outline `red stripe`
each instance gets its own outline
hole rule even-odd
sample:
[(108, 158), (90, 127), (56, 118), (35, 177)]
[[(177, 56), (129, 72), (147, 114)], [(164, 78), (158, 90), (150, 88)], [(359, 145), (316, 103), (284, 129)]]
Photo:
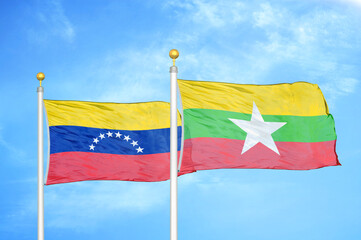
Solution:
[(250, 168), (273, 169), (304, 170), (314, 169), (323, 167), (340, 165), (335, 149), (335, 145), (336, 141), (317, 142), (311, 143), (289, 142), (276, 142), (280, 155), (276, 153), (260, 143), (242, 154), (242, 149), (245, 141), (220, 138), (194, 138), (185, 140), (184, 145), (184, 154), (183, 161), (188, 162), (193, 161), (195, 170), (217, 169), (224, 168)]
[[(170, 160), (169, 153), (152, 154), (139, 156), (135, 155), (122, 155), (98, 153), (76, 152), (64, 152), (60, 153), (55, 153), (50, 155), (50, 158), (48, 174), (46, 185), (91, 180), (114, 180), (152, 182), (168, 180), (170, 175), (169, 164)], [(183, 165), (179, 175), (194, 172), (192, 163), (188, 161), (185, 161), (181, 164)]]

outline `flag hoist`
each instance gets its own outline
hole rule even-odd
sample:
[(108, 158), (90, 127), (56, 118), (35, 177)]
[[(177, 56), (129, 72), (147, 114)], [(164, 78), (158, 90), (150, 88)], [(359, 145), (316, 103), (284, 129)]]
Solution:
[(44, 240), (44, 173), (43, 169), (44, 163), (43, 138), (43, 96), (44, 90), (41, 84), (45, 77), (44, 73), (40, 72), (35, 77), (40, 81), (40, 85), (37, 89), (38, 97), (38, 240)]
[(170, 106), (171, 109), (170, 114), (170, 127), (171, 125), (170, 134), (170, 240), (177, 240), (177, 181), (178, 171), (177, 162), (178, 164), (177, 157), (177, 77), (178, 69), (175, 65), (175, 59), (179, 56), (179, 52), (175, 49), (169, 51), (169, 55), (173, 60), (173, 66), (170, 67), (170, 72), (171, 90), (170, 99), (171, 97)]

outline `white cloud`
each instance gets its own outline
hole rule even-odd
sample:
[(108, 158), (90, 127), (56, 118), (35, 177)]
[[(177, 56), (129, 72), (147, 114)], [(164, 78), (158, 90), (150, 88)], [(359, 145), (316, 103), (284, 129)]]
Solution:
[(283, 16), (282, 12), (275, 10), (277, 9), (272, 8), (270, 4), (268, 3), (262, 3), (260, 6), (261, 10), (260, 10), (253, 12), (254, 24), (257, 27), (264, 27), (270, 25), (275, 26), (279, 25), (280, 22), (283, 21)]
[[(94, 228), (101, 222), (110, 217), (115, 217), (114, 213), (119, 216), (130, 213), (134, 216), (139, 216), (154, 212), (160, 211), (161, 209), (168, 208), (170, 199), (169, 196), (169, 181), (144, 183), (140, 182), (104, 181), (91, 181), (83, 182), (45, 186), (45, 206), (46, 222), (47, 226), (57, 228), (73, 228), (86, 231), (90, 228)], [(183, 176), (179, 180), (179, 191), (185, 191), (187, 188), (195, 183), (205, 185), (204, 181), (194, 174), (188, 174)], [(215, 183), (212, 180), (210, 184)]]
[[(261, 49), (257, 53), (251, 52), (259, 58), (267, 58), (268, 68), (269, 72), (276, 66), (284, 64), (288, 65), (292, 64), (297, 72), (294, 73), (303, 76), (300, 80), (313, 82), (319, 84), (326, 95), (330, 95), (327, 99), (330, 105), (334, 105), (337, 98), (354, 93), (354, 90), (357, 86), (357, 66), (345, 63), (339, 58), (343, 56), (346, 51), (361, 51), (360, 45), (361, 41), (361, 34), (356, 30), (357, 20), (354, 16), (348, 16), (334, 9), (314, 9), (300, 16), (298, 16), (282, 7), (275, 7), (268, 4), (260, 4), (261, 10), (254, 11), (255, 25), (263, 30), (267, 37), (267, 41), (258, 41), (256, 49)], [(345, 77), (345, 75), (354, 76), (356, 77)]]
[(330, 0), (333, 1), (339, 2), (341, 3), (350, 4), (354, 6), (361, 7), (361, 0)]
[[(300, 76), (299, 80), (308, 81), (320, 84), (331, 79), (343, 79), (344, 73), (339, 70), (344, 69), (338, 59), (338, 53), (333, 53), (333, 48), (360, 49), (357, 43), (361, 36), (354, 27), (356, 23), (354, 18), (333, 9), (322, 9), (314, 8), (300, 15), (282, 6), (277, 6), (268, 2), (258, 4), (197, 0), (173, 1), (165, 3), (163, 10), (174, 16), (174, 27), (168, 31), (166, 36), (156, 41), (150, 41), (143, 49), (120, 49), (107, 54), (86, 66), (88, 76), (82, 76), (87, 82), (78, 81), (79, 87), (75, 87), (72, 81), (68, 90), (89, 88), (84, 94), (91, 94), (91, 100), (119, 102), (137, 102), (155, 100), (169, 101), (169, 79), (168, 68), (171, 63), (167, 52), (174, 47), (180, 49), (180, 56), (177, 62), (179, 69), (179, 78), (199, 80), (262, 84), (294, 81), (294, 77), (284, 79), (274, 75), (278, 66), (293, 64), (295, 69), (295, 75)], [(347, 70), (349, 77), (358, 79), (351, 74), (356, 71), (353, 65)], [(248, 26), (252, 28), (245, 31), (241, 29)]]
[(357, 85), (359, 81), (353, 78), (344, 78), (340, 80), (339, 86), (340, 90), (344, 93), (348, 94), (349, 93), (354, 93)]
[[(232, 170), (223, 170), (223, 173), (219, 172), (216, 173), (210, 169), (206, 171), (200, 171), (196, 174), (183, 176), (191, 180), (185, 181), (181, 178), (179, 184), (182, 191), (185, 191), (180, 195), (188, 195), (191, 193), (197, 193), (197, 204), (207, 201), (208, 206), (217, 206), (218, 201), (229, 204), (215, 209), (211, 214), (206, 207), (201, 209), (195, 215), (202, 214), (201, 212), (207, 211), (206, 216), (214, 215), (211, 217), (216, 219), (220, 216), (229, 216), (229, 221), (233, 221), (237, 219), (241, 211), (244, 219), (255, 218), (265, 215), (269, 215), (271, 216), (277, 212), (282, 203), (274, 203), (273, 208), (270, 209), (266, 206), (273, 205), (265, 200), (273, 192), (279, 192), (292, 186), (292, 182), (285, 182), (275, 181), (266, 183), (264, 182), (259, 182), (254, 178), (248, 181), (241, 181), (237, 180), (236, 173), (232, 173)], [(192, 210), (197, 209), (197, 205), (191, 204), (189, 208)], [(188, 186), (182, 188), (183, 182), (187, 182)], [(228, 221), (226, 218), (222, 221)], [(206, 224), (212, 224), (211, 222)]]
[(168, 55), (170, 48), (164, 47), (162, 43), (154, 43), (151, 47), (139, 49), (132, 48), (115, 50), (82, 65), (77, 67), (71, 78), (78, 81), (58, 79), (62, 82), (61, 90), (57, 89), (59, 96), (54, 98), (61, 98), (74, 99), (86, 101), (117, 102), (127, 103), (132, 102), (157, 101), (169, 101), (169, 67), (173, 64)]
[(169, 91), (162, 91), (165, 87), (167, 90), (169, 83), (169, 79), (168, 66), (171, 67), (171, 60), (168, 55), (169, 50), (162, 47), (158, 47), (153, 48), (138, 50), (133, 49), (126, 51), (123, 50), (108, 54), (104, 63), (100, 63), (94, 78), (102, 79), (106, 79), (106, 81), (99, 82), (103, 87), (108, 86), (105, 91), (100, 94), (96, 99), (100, 101), (129, 102), (154, 101), (159, 100), (163, 101), (169, 99)]
[[(291, 82), (295, 79), (317, 83), (321, 85), (325, 81), (340, 81), (346, 75), (354, 79), (358, 79), (356, 65), (343, 63), (342, 55), (347, 54), (341, 51), (361, 51), (361, 33), (357, 31), (357, 19), (353, 16), (345, 15), (343, 11), (333, 8), (311, 8), (306, 12), (299, 13), (293, 9), (267, 2), (257, 4), (251, 3), (224, 1), (189, 0), (185, 1), (173, 1), (164, 3), (163, 10), (173, 17), (173, 29), (168, 29), (166, 35), (162, 36), (155, 41), (148, 41), (147, 45), (140, 49), (133, 48), (116, 50), (103, 56), (85, 66), (81, 77), (73, 76), (80, 81), (64, 82), (63, 86), (72, 91), (76, 89), (84, 89), (83, 93), (88, 94), (87, 99), (99, 101), (126, 102), (135, 102), (155, 100), (169, 101), (169, 80), (168, 67), (172, 64), (167, 53), (174, 46), (180, 50), (180, 56), (177, 62), (179, 69), (179, 78), (187, 79), (261, 84), (266, 83)], [(283, 65), (287, 66), (292, 65), (295, 71), (288, 76), (278, 77), (288, 68), (282, 68)], [(79, 100), (79, 91), (76, 95)], [(78, 88), (73, 84), (79, 84)], [(345, 65), (349, 66), (346, 70)]]
[(234, 50), (232, 55), (227, 54), (223, 55), (209, 51), (205, 48), (201, 48), (192, 54), (185, 56), (182, 60), (182, 66), (180, 74), (179, 72), (179, 77), (185, 79), (190, 79), (186, 76), (191, 76), (191, 80), (200, 80), (224, 82), (244, 83), (245, 84), (259, 83), (259, 80), (263, 73), (264, 68), (268, 68), (268, 63), (262, 58), (256, 58), (248, 55), (246, 61), (237, 61), (237, 56), (243, 54), (238, 50)]
[(320, 87), (324, 94), (327, 95), (327, 101), (328, 105), (334, 107), (336, 104), (337, 99), (340, 97), (349, 95), (355, 92), (357, 87), (359, 83), (359, 80), (352, 78), (347, 77), (343, 77), (341, 78), (331, 79), (328, 81), (322, 84), (320, 84)]
[(29, 29), (28, 32), (30, 39), (37, 42), (46, 42), (50, 37), (55, 36), (59, 37), (68, 42), (73, 42), (75, 35), (75, 30), (73, 25), (68, 18), (65, 13), (62, 5), (60, 0), (53, 0), (42, 3), (39, 7), (39, 9), (36, 13), (37, 20), (39, 21), (38, 27)]
[(170, 8), (174, 7), (182, 9), (182, 11), (186, 11), (187, 17), (184, 18), (183, 13), (178, 13), (178, 16), (183, 18), (183, 21), (188, 21), (189, 18), (195, 23), (199, 24), (207, 28), (212, 27), (220, 28), (225, 26), (228, 24), (236, 24), (241, 23), (244, 19), (244, 5), (242, 2), (234, 1), (218, 1), (196, 0), (188, 0), (186, 1), (169, 1), (164, 5), (166, 8)]
[(18, 161), (23, 161), (26, 155), (25, 151), (20, 148), (16, 147), (17, 146), (16, 144), (12, 144), (6, 140), (3, 136), (2, 132), (2, 128), (0, 126), (0, 147), (2, 147), (7, 151), (8, 155), (9, 156), (13, 159), (15, 159)]
[[(131, 213), (134, 217), (141, 216), (160, 209), (169, 204), (169, 182), (140, 183), (134, 182), (108, 181), (90, 181), (84, 182), (53, 185), (44, 187), (44, 198), (45, 228), (70, 228), (79, 231), (84, 231), (88, 232), (100, 225), (104, 221), (110, 218), (124, 221), (123, 215)], [(16, 201), (16, 208), (11, 212), (3, 216), (4, 221), (9, 222), (7, 231), (17, 231), (18, 228), (36, 219), (37, 211), (36, 206), (37, 200), (33, 193), (37, 189), (32, 189), (30, 194), (23, 196)], [(29, 179), (25, 181), (34, 182), (34, 179)]]
[(165, 182), (150, 183), (146, 183), (107, 181), (102, 181), (96, 182), (86, 182), (55, 185), (45, 187), (45, 205), (46, 223), (48, 227), (63, 228), (74, 228), (80, 230), (82, 229), (86, 231), (91, 227), (96, 227), (98, 223), (110, 217), (114, 217), (115, 211), (119, 217), (126, 213), (132, 213), (132, 215), (143, 215), (149, 212), (156, 211), (167, 203), (169, 190), (169, 183)]
[[(115, 181), (88, 181), (82, 182), (44, 186), (45, 220), (45, 228), (70, 228), (79, 231), (88, 231), (102, 225), (101, 222), (106, 221), (110, 218), (125, 222), (124, 215), (136, 217), (143, 216), (154, 212), (163, 211), (164, 208), (168, 209), (169, 205), (169, 181), (159, 182), (137, 182)], [(9, 222), (13, 229), (6, 229), (9, 231), (16, 231), (20, 224), (31, 221), (37, 214), (36, 203), (37, 199), (33, 195), (35, 189), (33, 189), (31, 195), (21, 197), (16, 203), (17, 207), (15, 211), (4, 216), (5, 221)], [(179, 184), (179, 191), (186, 191), (186, 189), (198, 181), (201, 185), (204, 180), (200, 180), (196, 175), (191, 174), (180, 177)], [(20, 183), (30, 182), (33, 187), (37, 179), (26, 179)]]

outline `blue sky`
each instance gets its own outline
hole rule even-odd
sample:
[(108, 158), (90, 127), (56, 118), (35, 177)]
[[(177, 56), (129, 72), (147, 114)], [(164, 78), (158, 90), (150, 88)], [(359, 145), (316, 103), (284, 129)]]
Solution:
[[(293, 171), (248, 169), (202, 171), (179, 178), (179, 239), (205, 239), (209, 240), (230, 239), (361, 239), (361, 174), (360, 119), (361, 1), (357, 0), (301, 1), (282, 0), (268, 1), (218, 1), (196, 0), (174, 1), (20, 1), (0, 2), (0, 68), (1, 72), (0, 119), (0, 239), (35, 239), (37, 234), (37, 123), (36, 72), (45, 72), (45, 98), (63, 100), (107, 101), (115, 102), (169, 101), (169, 50), (176, 47), (180, 53), (177, 63), (181, 79), (260, 84), (306, 81), (319, 84), (335, 119), (338, 138), (337, 151), (342, 166), (308, 171)], [(149, 183), (96, 181), (45, 186), (45, 239), (169, 239), (169, 182)]]

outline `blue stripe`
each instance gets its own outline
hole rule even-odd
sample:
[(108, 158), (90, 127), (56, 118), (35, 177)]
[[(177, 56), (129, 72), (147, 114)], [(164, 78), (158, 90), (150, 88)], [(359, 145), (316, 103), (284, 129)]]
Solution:
[[(104, 129), (74, 126), (52, 126), (49, 128), (50, 136), (50, 154), (54, 153), (75, 151), (78, 152), (89, 152), (104, 153), (117, 154), (132, 155), (153, 154), (170, 152), (170, 128), (161, 129), (145, 130), (138, 131), (120, 130)], [(181, 128), (179, 125), (178, 130), (178, 150), (180, 150), (181, 138)], [(141, 153), (137, 151), (138, 147), (143, 148)], [(133, 146), (131, 143), (137, 140), (137, 145)], [(126, 141), (124, 137), (129, 136), (130, 140)], [(100, 134), (104, 134), (104, 139), (100, 138)], [(112, 133), (112, 137), (107, 135), (108, 132)], [(91, 150), (91, 145), (94, 145), (94, 150)], [(99, 142), (96, 144), (96, 138)], [(117, 138), (116, 133), (119, 133)]]

